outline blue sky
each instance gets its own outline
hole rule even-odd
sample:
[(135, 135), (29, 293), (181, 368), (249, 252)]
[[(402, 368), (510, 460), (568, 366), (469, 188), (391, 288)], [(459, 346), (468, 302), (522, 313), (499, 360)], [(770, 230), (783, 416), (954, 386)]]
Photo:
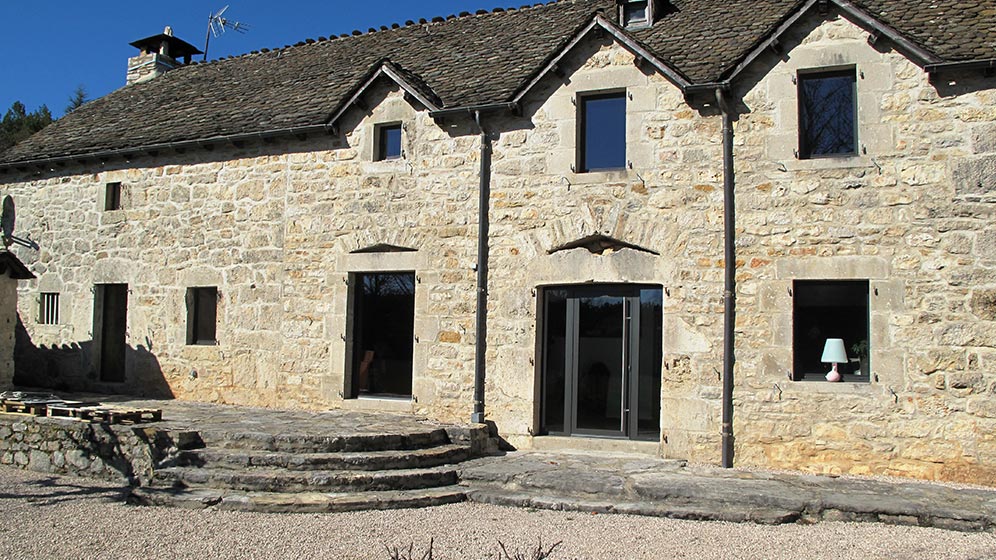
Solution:
[(0, 117), (16, 101), (22, 101), (31, 112), (45, 103), (56, 117), (61, 116), (76, 86), (83, 85), (92, 100), (124, 86), (127, 59), (138, 52), (128, 43), (162, 32), (166, 25), (172, 26), (175, 35), (203, 50), (209, 14), (230, 4), (225, 16), (251, 26), (246, 34), (228, 32), (210, 41), (209, 58), (214, 59), (265, 48), (277, 48), (309, 38), (325, 37), (412, 20), (499, 7), (515, 7), (527, 3), (521, 0), (429, 0), (386, 2), (372, 0), (286, 1), (262, 0), (90, 0), (4, 0), (0, 14)]

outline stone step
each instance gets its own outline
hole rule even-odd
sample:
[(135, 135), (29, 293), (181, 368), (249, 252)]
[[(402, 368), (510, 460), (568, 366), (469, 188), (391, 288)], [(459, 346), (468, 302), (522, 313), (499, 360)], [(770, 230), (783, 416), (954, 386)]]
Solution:
[(183, 451), (170, 463), (161, 466), (181, 466), (237, 469), (254, 468), (279, 468), (298, 471), (305, 470), (360, 470), (373, 471), (397, 469), (427, 468), (462, 462), (471, 457), (471, 450), (466, 446), (448, 444), (423, 449), (325, 453), (295, 453), (238, 449), (211, 448)]
[(427, 428), (423, 431), (396, 433), (336, 435), (275, 434), (250, 432), (202, 431), (200, 435), (205, 447), (300, 453), (362, 452), (369, 451), (410, 450), (449, 444), (450, 440), (444, 428)]
[(334, 492), (404, 490), (445, 486), (456, 484), (458, 478), (454, 468), (443, 466), (423, 469), (402, 469), (382, 471), (293, 471), (284, 469), (256, 468), (238, 470), (218, 468), (172, 467), (155, 469), (152, 486), (177, 488), (198, 487), (265, 492)]
[(760, 507), (749, 504), (719, 504), (706, 502), (698, 504), (629, 500), (625, 499), (599, 500), (586, 497), (547, 493), (538, 491), (518, 492), (495, 488), (466, 488), (467, 500), (474, 502), (513, 507), (585, 512), (590, 513), (612, 513), (694, 520), (737, 522), (749, 522), (772, 525), (797, 522), (803, 519), (802, 512), (774, 507)]
[(205, 509), (210, 508), (220, 510), (271, 513), (315, 513), (428, 507), (461, 502), (466, 500), (465, 490), (458, 486), (451, 485), (434, 488), (394, 491), (379, 491), (336, 493), (306, 492), (290, 493), (268, 492), (248, 492), (202, 488), (177, 489), (144, 487), (132, 489), (128, 499), (132, 504), (166, 506), (190, 509)]

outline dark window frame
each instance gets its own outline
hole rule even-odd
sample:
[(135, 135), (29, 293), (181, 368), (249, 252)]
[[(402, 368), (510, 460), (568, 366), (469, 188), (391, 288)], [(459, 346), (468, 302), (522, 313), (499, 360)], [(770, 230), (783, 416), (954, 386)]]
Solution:
[[(392, 161), (404, 158), (403, 139), (403, 125), (399, 122), (383, 123), (375, 125), (375, 161)], [(395, 155), (388, 144), (389, 139), (387, 133), (390, 131), (397, 131), (397, 152)]]
[(114, 211), (122, 209), (122, 184), (119, 182), (111, 182), (106, 184), (105, 190), (104, 211)]
[[(857, 78), (857, 69), (853, 66), (848, 67), (800, 71), (797, 75), (797, 103), (799, 159), (839, 158), (856, 157), (859, 153), (859, 136)], [(812, 145), (814, 139), (811, 133), (807, 107), (808, 97), (805, 92), (806, 84), (821, 80), (832, 79), (849, 78), (851, 82), (850, 94), (851, 98), (851, 134), (852, 150), (845, 152), (830, 152), (814, 151), (818, 149)]]
[[(628, 96), (626, 89), (612, 89), (592, 92), (579, 93), (576, 97), (577, 113), (576, 123), (577, 127), (576, 133), (577, 143), (576, 168), (578, 173), (622, 171), (628, 167), (628, 148), (627, 127)], [(617, 166), (591, 167), (589, 163), (588, 150), (588, 103), (592, 101), (608, 100), (606, 99), (621, 99), (623, 103), (622, 120), (623, 135), (622, 140), (622, 163)]]
[(187, 317), (187, 326), (186, 345), (191, 346), (204, 346), (217, 345), (217, 323), (219, 292), (217, 287), (211, 286), (188, 287), (186, 295)]
[[(866, 279), (804, 279), (793, 281), (792, 294), (792, 366), (791, 377), (792, 381), (826, 382), (825, 375), (833, 366), (821, 363), (819, 369), (813, 365), (815, 356), (821, 356), (826, 338), (843, 338), (850, 363), (838, 366), (844, 383), (871, 383), (871, 290), (870, 281)], [(857, 318), (853, 315), (845, 315), (843, 319), (834, 316), (833, 308), (839, 308), (842, 315), (847, 308), (853, 311), (863, 307), (865, 317)], [(819, 330), (814, 344), (806, 338), (814, 328)], [(836, 294), (839, 305), (831, 306), (822, 304), (833, 299), (832, 294)], [(817, 301), (822, 305), (806, 303), (807, 301)]]
[(60, 324), (60, 292), (41, 292), (39, 299), (39, 310), (38, 323), (44, 325), (56, 325)]

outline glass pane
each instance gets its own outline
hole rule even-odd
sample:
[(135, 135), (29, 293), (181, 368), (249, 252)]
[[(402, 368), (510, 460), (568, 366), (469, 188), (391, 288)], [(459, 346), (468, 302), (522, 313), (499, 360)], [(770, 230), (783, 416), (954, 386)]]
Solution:
[(637, 437), (658, 440), (660, 433), (661, 372), (662, 354), (663, 324), (662, 310), (663, 302), (662, 289), (641, 289), (640, 295), (639, 368), (637, 373), (638, 395), (638, 408)]
[(195, 290), (196, 307), (196, 343), (213, 343), (216, 339), (217, 290), (216, 288), (199, 288)]
[(380, 160), (401, 158), (401, 134), (402, 130), (399, 124), (394, 126), (387, 126), (379, 128), (380, 136), (380, 143), (379, 148)]
[(579, 308), (578, 325), (578, 366), (576, 426), (583, 430), (605, 430), (618, 431), (622, 430), (624, 298), (616, 296), (578, 297)]
[(582, 171), (605, 169), (623, 169), (626, 164), (626, 150), (625, 95), (621, 93), (608, 96), (595, 96), (582, 98), (583, 140), (583, 154)]
[(544, 427), (547, 432), (564, 433), (565, 379), (567, 340), (566, 327), (567, 305), (565, 290), (547, 290), (546, 295), (546, 307), (544, 316), (545, 330), (543, 349), (544, 369), (544, 396), (543, 405)]
[(794, 289), (794, 314), (793, 337), (794, 371), (796, 379), (822, 380), (832, 366), (821, 362), (824, 346), (828, 338), (843, 338), (849, 363), (839, 365), (838, 369), (845, 381), (858, 382), (869, 382), (868, 367), (869, 363), (868, 310), (868, 281), (796, 281)]
[(643, 24), (648, 21), (648, 17), (647, 13), (648, 9), (648, 2), (631, 2), (623, 6), (624, 22), (624, 26)]
[(801, 142), (802, 157), (856, 153), (855, 124), (855, 75), (853, 69), (849, 71), (820, 74), (809, 76), (800, 76), (800, 108)]
[(353, 374), (359, 392), (391, 395), (410, 396), (412, 384), (412, 365), (414, 330), (415, 273), (388, 273), (384, 274), (361, 274), (356, 276), (357, 282), (353, 323), (354, 335)]

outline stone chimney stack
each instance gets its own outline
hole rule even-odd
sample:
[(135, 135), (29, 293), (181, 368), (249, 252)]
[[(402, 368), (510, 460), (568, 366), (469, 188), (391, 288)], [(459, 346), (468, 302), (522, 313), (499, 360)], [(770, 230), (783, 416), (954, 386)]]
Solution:
[(182, 65), (190, 64), (192, 55), (203, 54), (196, 47), (173, 36), (172, 28), (167, 26), (162, 34), (152, 36), (129, 44), (141, 50), (140, 54), (128, 60), (127, 78), (126, 85), (148, 81)]

